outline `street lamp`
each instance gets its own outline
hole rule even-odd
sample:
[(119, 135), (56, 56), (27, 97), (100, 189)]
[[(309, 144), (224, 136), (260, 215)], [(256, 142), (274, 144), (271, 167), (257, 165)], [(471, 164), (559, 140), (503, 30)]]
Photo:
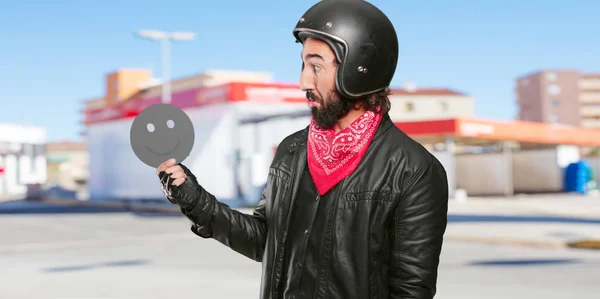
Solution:
[(141, 30), (136, 33), (139, 37), (151, 40), (156, 40), (161, 41), (162, 47), (162, 70), (163, 74), (162, 93), (162, 103), (171, 103), (170, 71), (170, 41), (190, 41), (196, 39), (196, 34), (192, 32), (169, 32), (154, 30)]

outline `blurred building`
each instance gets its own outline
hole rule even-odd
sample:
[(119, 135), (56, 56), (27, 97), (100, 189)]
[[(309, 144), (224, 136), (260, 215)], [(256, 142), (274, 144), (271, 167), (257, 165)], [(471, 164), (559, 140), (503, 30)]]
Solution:
[(85, 142), (72, 142), (64, 141), (60, 142), (47, 143), (46, 147), (47, 169), (47, 185), (54, 186), (58, 186), (64, 189), (75, 191), (86, 186), (88, 175), (88, 170), (89, 156)]
[(391, 105), (390, 116), (394, 121), (413, 121), (464, 117), (474, 117), (474, 99), (470, 96), (460, 92), (445, 88), (417, 88), (413, 83), (408, 83), (401, 89), (393, 89), (390, 98)]
[(543, 70), (517, 79), (515, 89), (519, 112), (517, 116), (518, 120), (578, 126), (590, 128), (600, 128), (600, 73), (584, 73), (574, 70)]
[(0, 124), (0, 198), (5, 198), (20, 197), (26, 195), (27, 191), (27, 185), (32, 184), (43, 184), (46, 180), (46, 159), (45, 154), (46, 132), (45, 128), (15, 124)]

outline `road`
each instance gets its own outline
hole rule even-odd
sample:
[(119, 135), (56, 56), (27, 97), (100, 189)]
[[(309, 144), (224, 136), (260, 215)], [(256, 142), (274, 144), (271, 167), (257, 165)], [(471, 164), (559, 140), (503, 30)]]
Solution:
[[(206, 298), (258, 298), (261, 265), (234, 252), (213, 240), (205, 240), (194, 236), (189, 229), (188, 221), (184, 217), (152, 214), (142, 214), (118, 210), (89, 208), (57, 208), (41, 204), (0, 212), (0, 275), (1, 279), (0, 298), (18, 299), (23, 298), (82, 299), (176, 298), (183, 297)], [(437, 298), (487, 298), (590, 298), (599, 295), (598, 272), (600, 265), (600, 252), (569, 249), (549, 249), (501, 246), (447, 241), (444, 246), (441, 263)], [(479, 225), (480, 218), (472, 225)]]

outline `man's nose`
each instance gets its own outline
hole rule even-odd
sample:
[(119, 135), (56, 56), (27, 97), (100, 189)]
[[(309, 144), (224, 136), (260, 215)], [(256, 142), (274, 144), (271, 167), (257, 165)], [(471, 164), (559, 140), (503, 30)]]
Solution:
[(300, 77), (300, 87), (302, 91), (305, 91), (312, 90), (315, 88), (314, 83), (312, 79), (309, 74), (308, 75), (306, 71), (302, 71)]

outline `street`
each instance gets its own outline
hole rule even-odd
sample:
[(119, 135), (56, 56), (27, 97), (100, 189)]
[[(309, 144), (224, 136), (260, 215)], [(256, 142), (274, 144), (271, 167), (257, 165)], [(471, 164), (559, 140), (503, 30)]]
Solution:
[[(29, 204), (24, 208), (0, 214), (0, 274), (2, 278), (0, 298), (106, 299), (153, 298), (258, 298), (260, 281), (260, 264), (244, 257), (213, 240), (200, 239), (191, 233), (187, 219), (177, 216), (84, 207), (55, 207), (42, 204)], [(520, 247), (446, 241), (441, 259), (437, 298), (590, 298), (599, 293), (598, 272), (600, 265), (600, 251), (586, 250)], [(450, 222), (449, 230), (456, 224)]]

